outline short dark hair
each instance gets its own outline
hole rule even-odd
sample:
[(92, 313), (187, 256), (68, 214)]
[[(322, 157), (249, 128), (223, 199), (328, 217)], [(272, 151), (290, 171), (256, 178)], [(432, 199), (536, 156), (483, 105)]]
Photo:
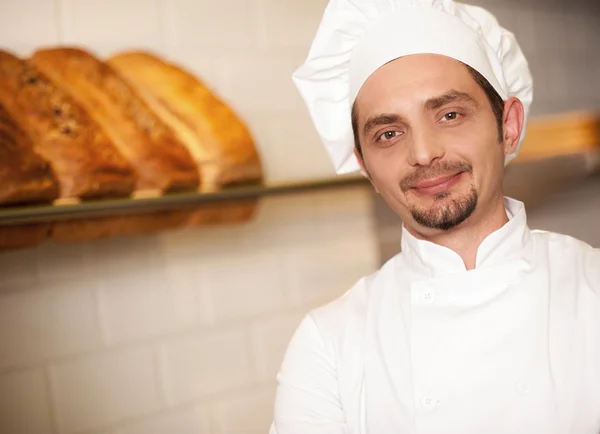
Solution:
[(504, 101), (495, 89), (486, 78), (473, 68), (468, 65), (465, 65), (476, 82), (483, 90), (487, 97), (491, 105), (492, 110), (496, 119), (498, 134), (498, 140), (500, 143), (503, 139), (503, 125), (504, 105)]
[[(503, 127), (504, 101), (495, 89), (483, 75), (473, 68), (465, 64), (466, 67), (475, 81), (482, 89), (486, 95), (491, 105), (492, 110), (496, 119), (498, 134), (498, 141), (501, 142), (503, 138)], [(359, 139), (358, 116), (356, 105), (356, 103), (352, 104), (351, 117), (351, 121), (353, 132), (355, 146), (361, 158), (363, 158), (362, 150)]]

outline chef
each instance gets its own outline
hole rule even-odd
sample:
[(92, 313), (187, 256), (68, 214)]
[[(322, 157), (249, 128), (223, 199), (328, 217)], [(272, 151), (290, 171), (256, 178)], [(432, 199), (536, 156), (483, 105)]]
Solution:
[(503, 171), (521, 147), (532, 96), (532, 80), (526, 60), (513, 34), (501, 27), (493, 16), (484, 9), (447, 0), (330, 0), (305, 63), (292, 76), (338, 173), (361, 171), (403, 222), (401, 251), (374, 274), (364, 277), (342, 297), (309, 313), (295, 331), (279, 372), (272, 434), (600, 434), (600, 251), (571, 237), (528, 228), (524, 204), (503, 195)]

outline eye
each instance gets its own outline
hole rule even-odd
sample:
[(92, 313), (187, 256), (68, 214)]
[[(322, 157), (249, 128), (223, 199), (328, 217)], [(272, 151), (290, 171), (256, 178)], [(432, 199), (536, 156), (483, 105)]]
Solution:
[(458, 118), (459, 115), (458, 112), (449, 112), (444, 115), (442, 119), (448, 121), (454, 120)]
[(380, 135), (377, 139), (377, 141), (386, 141), (391, 140), (399, 136), (401, 133), (397, 131), (392, 131), (394, 130), (390, 131), (387, 131)]

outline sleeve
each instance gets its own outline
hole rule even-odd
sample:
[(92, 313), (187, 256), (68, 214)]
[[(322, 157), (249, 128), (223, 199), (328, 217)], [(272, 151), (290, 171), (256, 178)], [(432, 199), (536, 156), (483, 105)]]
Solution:
[(274, 419), (269, 434), (345, 434), (349, 432), (345, 424), (343, 411), (339, 395), (334, 352), (325, 342), (312, 316), (308, 315), (301, 323), (291, 340), (277, 378), (278, 384), (275, 402), (275, 410)]

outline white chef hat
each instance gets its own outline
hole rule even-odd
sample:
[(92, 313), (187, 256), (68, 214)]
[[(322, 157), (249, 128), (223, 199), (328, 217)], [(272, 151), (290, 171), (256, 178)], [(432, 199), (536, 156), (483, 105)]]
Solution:
[[(336, 169), (339, 174), (358, 171), (360, 167), (353, 153), (354, 143), (351, 121), (351, 107), (362, 85), (371, 74), (386, 63), (405, 55), (424, 53), (445, 55), (467, 64), (484, 76), (504, 100), (516, 95), (523, 103), (526, 122), (533, 96), (532, 79), (527, 62), (513, 34), (500, 26), (494, 16), (482, 8), (449, 0), (330, 0), (305, 63), (293, 73), (293, 79), (309, 110), (310, 115)], [(506, 164), (518, 154), (525, 132), (524, 128), (516, 151), (506, 157)]]

